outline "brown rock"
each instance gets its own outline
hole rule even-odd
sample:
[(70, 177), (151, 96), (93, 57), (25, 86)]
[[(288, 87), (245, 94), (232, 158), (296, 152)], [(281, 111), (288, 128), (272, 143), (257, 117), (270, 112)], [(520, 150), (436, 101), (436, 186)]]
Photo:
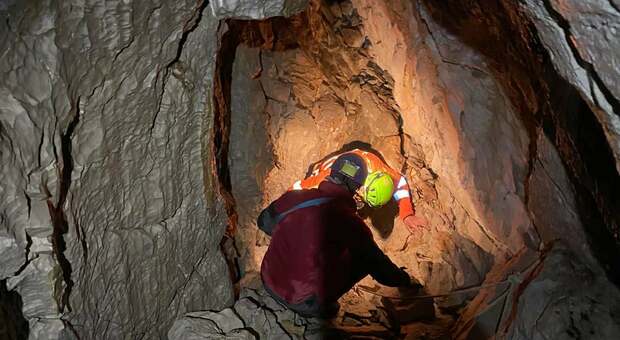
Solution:
[(400, 325), (410, 323), (416, 321), (425, 321), (435, 319), (435, 310), (434, 303), (432, 298), (406, 299), (401, 300), (397, 299), (383, 298), (382, 301), (385, 308), (388, 313), (388, 315)]

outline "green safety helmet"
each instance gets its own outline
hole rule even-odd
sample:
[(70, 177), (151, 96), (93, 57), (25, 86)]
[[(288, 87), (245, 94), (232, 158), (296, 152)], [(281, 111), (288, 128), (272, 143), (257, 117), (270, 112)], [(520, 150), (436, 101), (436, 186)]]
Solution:
[(370, 174), (366, 177), (363, 189), (363, 199), (372, 207), (379, 207), (388, 203), (392, 196), (394, 185), (392, 178), (387, 173), (379, 171), (377, 171)]

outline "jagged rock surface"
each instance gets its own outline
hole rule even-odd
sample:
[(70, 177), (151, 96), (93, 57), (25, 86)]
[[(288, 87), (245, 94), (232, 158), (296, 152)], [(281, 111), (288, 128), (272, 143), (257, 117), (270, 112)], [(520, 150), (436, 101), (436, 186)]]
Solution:
[(620, 331), (620, 320), (618, 316), (618, 308), (620, 297), (616, 289), (610, 287), (604, 276), (599, 272), (592, 271), (586, 263), (570, 249), (560, 245), (538, 255), (523, 251), (499, 268), (492, 270), (487, 278), (488, 283), (507, 281), (507, 283), (483, 290), (462, 313), (453, 335), (455, 339), (475, 339), (495, 336), (508, 339), (609, 339), (617, 337)]
[(30, 322), (30, 339), (81, 338), (156, 338), (166, 333), (176, 316), (188, 310), (225, 307), (233, 299), (227, 268), (218, 247), (227, 219), (206, 159), (210, 159), (209, 107), (217, 41), (215, 37), (218, 23), (204, 2), (152, 3), (112, 2), (97, 4), (81, 1), (59, 2), (45, 1), (35, 3), (4, 2), (2, 8), (0, 79), (1, 202), (2, 279), (8, 278), (6, 286), (22, 296), (24, 317)]
[(209, 3), (215, 17), (220, 18), (228, 18), (232, 17), (236, 18), (259, 19), (278, 16), (289, 16), (297, 13), (306, 8), (308, 0), (214, 0)]
[(168, 334), (169, 340), (191, 339), (195, 333), (199, 339), (302, 339), (307, 321), (281, 305), (262, 290), (245, 289), (242, 293), (240, 299), (236, 301), (233, 307), (225, 309), (219, 312), (198, 312), (186, 314), (182, 319), (176, 321)]
[(536, 26), (540, 39), (550, 53), (551, 59), (558, 73), (579, 90), (580, 94), (592, 109), (603, 128), (609, 144), (613, 151), (616, 162), (616, 168), (620, 172), (620, 68), (618, 66), (618, 52), (620, 48), (619, 32), (620, 28), (620, 6), (613, 1), (580, 1), (576, 0), (562, 1), (556, 0), (534, 1), (529, 0), (522, 5)]

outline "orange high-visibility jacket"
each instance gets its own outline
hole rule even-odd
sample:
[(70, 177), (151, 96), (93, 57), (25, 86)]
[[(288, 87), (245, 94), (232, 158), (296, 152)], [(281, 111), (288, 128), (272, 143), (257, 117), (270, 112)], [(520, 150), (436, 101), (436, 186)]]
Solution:
[[(353, 153), (359, 155), (366, 161), (368, 168), (368, 173), (379, 171), (389, 174), (394, 183), (394, 191), (392, 197), (398, 203), (400, 219), (403, 219), (408, 216), (415, 215), (413, 203), (412, 203), (408, 184), (406, 178), (387, 164), (373, 153), (364, 151), (357, 149), (345, 153)], [(335, 161), (341, 154), (338, 154), (326, 160), (320, 164), (315, 166), (311, 175), (305, 179), (296, 181), (290, 189), (294, 190), (298, 190), (315, 188), (331, 173), (331, 167)]]

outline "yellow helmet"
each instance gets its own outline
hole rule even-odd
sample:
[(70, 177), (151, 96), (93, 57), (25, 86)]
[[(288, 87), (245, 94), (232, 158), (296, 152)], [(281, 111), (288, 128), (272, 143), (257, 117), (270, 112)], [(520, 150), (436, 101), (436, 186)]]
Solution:
[(394, 188), (394, 184), (392, 179), (386, 172), (377, 171), (368, 175), (365, 180), (362, 196), (365, 201), (372, 207), (379, 207), (388, 203), (391, 199)]

